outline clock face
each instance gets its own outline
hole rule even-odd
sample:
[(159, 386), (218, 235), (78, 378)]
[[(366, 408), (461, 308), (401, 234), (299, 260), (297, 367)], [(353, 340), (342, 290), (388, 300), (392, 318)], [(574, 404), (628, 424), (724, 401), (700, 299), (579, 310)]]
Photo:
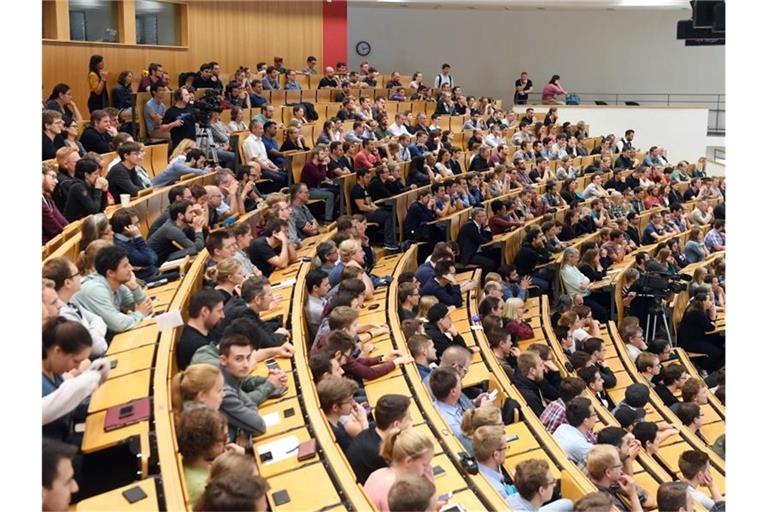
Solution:
[(358, 55), (362, 56), (366, 56), (370, 53), (371, 49), (371, 48), (370, 44), (366, 41), (361, 41), (357, 43), (356, 47), (356, 51)]

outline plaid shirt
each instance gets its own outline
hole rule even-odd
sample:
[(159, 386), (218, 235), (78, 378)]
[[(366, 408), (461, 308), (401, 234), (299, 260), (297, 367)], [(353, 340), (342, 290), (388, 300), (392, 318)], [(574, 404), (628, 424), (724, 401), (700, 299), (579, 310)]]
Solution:
[(540, 416), (540, 419), (549, 433), (553, 433), (561, 424), (566, 422), (566, 407), (564, 402), (560, 397), (557, 400), (550, 402)]
[(705, 236), (703, 241), (705, 245), (710, 252), (715, 252), (715, 245), (725, 245), (724, 240), (720, 233), (713, 227)]

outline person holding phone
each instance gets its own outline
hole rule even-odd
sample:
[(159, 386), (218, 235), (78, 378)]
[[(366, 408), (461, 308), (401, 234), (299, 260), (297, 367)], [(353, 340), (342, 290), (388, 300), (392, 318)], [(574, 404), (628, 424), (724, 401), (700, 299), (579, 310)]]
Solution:
[(42, 389), (43, 437), (79, 445), (81, 436), (75, 433), (74, 426), (75, 422), (85, 420), (84, 402), (107, 378), (110, 367), (105, 359), (100, 359), (93, 362), (89, 360), (92, 344), (89, 332), (81, 323), (68, 320), (62, 317), (55, 317), (47, 323), (43, 330)]

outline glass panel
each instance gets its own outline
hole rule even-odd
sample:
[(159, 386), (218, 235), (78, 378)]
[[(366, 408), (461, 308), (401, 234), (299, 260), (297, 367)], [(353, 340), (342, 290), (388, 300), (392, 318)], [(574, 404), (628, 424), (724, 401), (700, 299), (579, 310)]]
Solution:
[(93, 0), (70, 0), (69, 4), (70, 24), (70, 36), (71, 40), (105, 42), (117, 42), (118, 38), (116, 15), (117, 4), (113, 1)]
[(136, 15), (137, 39), (137, 44), (145, 44), (175, 46), (180, 46), (179, 36), (180, 15), (181, 9), (178, 4), (161, 2), (150, 0), (137, 0), (135, 4)]

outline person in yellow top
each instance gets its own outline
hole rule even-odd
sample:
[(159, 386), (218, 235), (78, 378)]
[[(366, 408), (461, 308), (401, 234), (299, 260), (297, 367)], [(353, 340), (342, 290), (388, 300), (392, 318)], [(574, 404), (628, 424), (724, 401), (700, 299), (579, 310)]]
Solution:
[(109, 101), (106, 81), (107, 83), (108, 72), (104, 70), (104, 60), (102, 56), (97, 54), (90, 56), (88, 77), (90, 93), (88, 101), (88, 108), (90, 113), (96, 110), (103, 109), (109, 106)]

